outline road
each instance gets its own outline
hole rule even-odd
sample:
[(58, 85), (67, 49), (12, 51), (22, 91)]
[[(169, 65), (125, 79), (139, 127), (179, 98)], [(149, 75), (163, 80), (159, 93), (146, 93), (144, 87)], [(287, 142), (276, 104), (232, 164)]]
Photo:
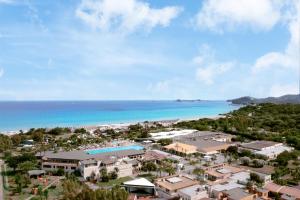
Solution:
[(4, 188), (3, 182), (2, 169), (3, 161), (0, 159), (0, 199), (3, 200), (4, 198), (4, 190), (3, 192)]

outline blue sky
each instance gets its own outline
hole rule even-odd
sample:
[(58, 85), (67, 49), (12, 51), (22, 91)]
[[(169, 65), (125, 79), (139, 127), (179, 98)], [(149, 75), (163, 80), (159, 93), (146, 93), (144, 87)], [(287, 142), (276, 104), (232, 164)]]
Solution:
[(299, 62), (300, 3), (296, 0), (279, 1), (275, 0), (205, 0), (201, 1), (157, 0), (64, 0), (60, 1), (46, 0), (0, 0), (0, 100), (71, 100), (140, 99), (225, 99), (248, 95), (257, 97), (278, 96), (289, 93), (293, 94), (298, 92)]

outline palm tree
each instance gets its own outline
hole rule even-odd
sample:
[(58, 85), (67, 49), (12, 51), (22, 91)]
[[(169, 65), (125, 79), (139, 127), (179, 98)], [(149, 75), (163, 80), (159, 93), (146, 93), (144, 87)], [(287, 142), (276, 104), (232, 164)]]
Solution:
[(46, 200), (48, 199), (48, 194), (49, 196), (48, 191), (48, 189), (47, 189), (45, 190), (44, 191), (44, 196)]

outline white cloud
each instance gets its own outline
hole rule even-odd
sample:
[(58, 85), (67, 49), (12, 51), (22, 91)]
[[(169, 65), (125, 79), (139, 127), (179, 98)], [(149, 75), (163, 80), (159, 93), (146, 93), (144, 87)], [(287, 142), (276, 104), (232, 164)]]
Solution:
[(205, 45), (201, 47), (200, 55), (196, 57), (193, 59), (193, 63), (198, 66), (197, 70), (196, 71), (196, 76), (197, 80), (202, 82), (207, 85), (209, 85), (213, 84), (216, 77), (229, 71), (235, 64), (235, 62), (221, 62), (216, 60), (214, 53), (210, 47), (206, 45)]
[(283, 4), (276, 0), (212, 0), (204, 0), (202, 6), (202, 7), (196, 16), (195, 21), (198, 28), (203, 29), (207, 29), (219, 32), (221, 32), (227, 29), (231, 30), (239, 26), (249, 26), (255, 30), (268, 30), (272, 28), (279, 20), (281, 15), (280, 10)]
[(171, 20), (177, 16), (181, 12), (182, 8), (175, 6), (167, 6), (159, 9), (151, 8), (149, 4), (138, 0), (83, 0), (79, 6), (76, 11), (76, 15), (86, 23), (94, 28), (98, 28), (102, 30), (118, 30), (124, 32), (131, 32), (135, 31), (138, 27), (143, 27), (147, 29), (151, 29), (154, 27), (159, 25), (164, 27), (169, 25)]
[(291, 9), (289, 10), (291, 15), (289, 19), (287, 19), (289, 32), (290, 32), (290, 39), (288, 44), (286, 48), (283, 52), (271, 52), (267, 53), (256, 60), (256, 61), (253, 68), (253, 72), (258, 72), (265, 69), (269, 69), (274, 70), (274, 68), (278, 67), (288, 69), (297, 70), (300, 66), (299, 56), (300, 56), (299, 38), (300, 30), (300, 2), (294, 1), (294, 4), (291, 4), (290, 7)]
[(2, 68), (0, 68), (0, 79), (4, 74), (4, 69)]
[(270, 90), (270, 94), (268, 95), (275, 97), (277, 97), (288, 94), (298, 94), (299, 90), (298, 92), (298, 86), (297, 84), (283, 85), (276, 84), (272, 86)]

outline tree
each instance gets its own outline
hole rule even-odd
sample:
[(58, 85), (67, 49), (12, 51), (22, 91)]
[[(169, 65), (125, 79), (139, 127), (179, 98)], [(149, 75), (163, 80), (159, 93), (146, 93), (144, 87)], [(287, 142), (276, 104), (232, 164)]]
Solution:
[(100, 171), (100, 175), (102, 183), (103, 182), (108, 182), (109, 181), (109, 177), (107, 171), (107, 169), (106, 168), (102, 168)]
[(260, 176), (255, 173), (250, 173), (250, 180), (255, 182), (259, 184), (262, 184), (263, 182), (263, 181), (260, 177)]
[(12, 141), (10, 137), (6, 135), (0, 134), (0, 152), (3, 152), (8, 150), (11, 149), (12, 145)]
[(42, 142), (44, 137), (44, 136), (43, 132), (37, 131), (32, 134), (32, 139), (36, 142)]
[(48, 189), (47, 189), (45, 190), (44, 190), (43, 194), (46, 200), (48, 199), (49, 193)]
[(142, 170), (145, 171), (156, 171), (157, 169), (157, 167), (155, 163), (151, 162), (145, 162), (147, 163), (143, 163)]
[(56, 171), (56, 175), (59, 176), (63, 176), (65, 173), (63, 169), (61, 168), (60, 168)]
[(16, 167), (17, 168), (19, 163), (18, 159), (15, 158), (17, 157), (9, 157), (6, 161), (9, 167), (14, 169), (12, 170), (15, 171), (16, 171)]
[(238, 153), (238, 147), (236, 146), (229, 146), (227, 150), (225, 151), (230, 154), (237, 155)]
[(82, 128), (77, 128), (79, 129), (75, 129), (74, 132), (75, 133), (83, 134), (87, 133), (86, 129)]
[(38, 186), (38, 194), (42, 200), (43, 193), (43, 189), (42, 186)]
[(170, 166), (169, 165), (166, 169), (165, 167), (165, 171), (170, 175), (168, 176), (175, 174), (176, 171), (174, 167)]
[(204, 170), (200, 168), (196, 168), (193, 170), (193, 174), (198, 175), (196, 176), (200, 176), (204, 174)]
[(248, 166), (249, 166), (249, 165), (251, 161), (249, 157), (244, 157), (240, 158), (241, 165)]
[(242, 150), (240, 154), (241, 157), (251, 157), (252, 156), (252, 152), (249, 150)]
[(23, 162), (19, 164), (18, 163), (18, 168), (23, 172), (29, 171), (30, 170), (35, 169), (36, 165), (34, 162), (30, 161), (27, 161)]
[(289, 160), (292, 160), (297, 158), (298, 157), (298, 153), (296, 151), (292, 152), (285, 151), (283, 152), (277, 156), (276, 160), (275, 161), (281, 166), (285, 166), (287, 165)]
[(161, 139), (156, 142), (163, 146), (165, 146), (170, 144), (174, 141), (173, 140), (168, 138), (166, 139)]
[(109, 173), (109, 178), (112, 179), (117, 179), (118, 177), (118, 173), (115, 171), (113, 171)]
[(21, 193), (22, 192), (22, 188), (28, 184), (28, 179), (26, 180), (25, 176), (18, 173), (18, 174), (15, 175), (14, 179), (15, 183), (17, 186), (17, 188), (16, 189), (18, 193)]
[(13, 135), (11, 137), (12, 143), (16, 146), (17, 146), (21, 143), (22, 139), (22, 137), (18, 134)]
[(264, 161), (263, 160), (255, 159), (254, 159), (252, 163), (253, 165), (253, 167), (258, 168), (262, 168), (264, 165)]
[(63, 187), (63, 199), (66, 200), (72, 200), (76, 199), (76, 196), (81, 192), (81, 188), (80, 184), (76, 181), (71, 180), (67, 179), (65, 180), (64, 180), (62, 185)]

